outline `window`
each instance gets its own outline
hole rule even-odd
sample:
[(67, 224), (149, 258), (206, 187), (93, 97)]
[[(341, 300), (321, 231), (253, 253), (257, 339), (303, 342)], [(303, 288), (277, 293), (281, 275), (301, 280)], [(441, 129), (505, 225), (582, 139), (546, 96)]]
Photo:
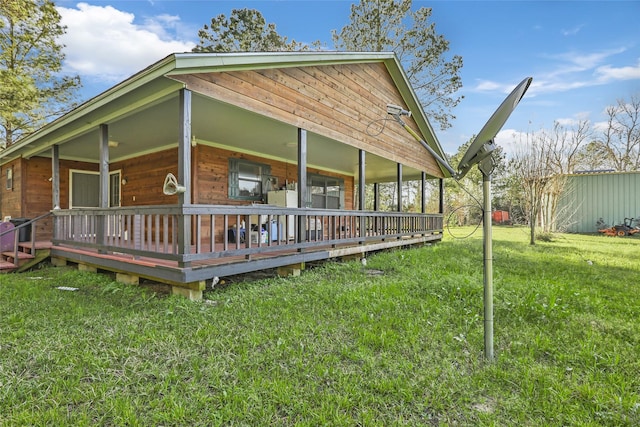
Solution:
[(229, 198), (247, 200), (262, 200), (265, 186), (264, 180), (270, 175), (270, 166), (239, 159), (233, 158), (229, 160)]
[(121, 186), (120, 172), (111, 172), (109, 178), (109, 207), (119, 207), (121, 204), (120, 199), (121, 201), (120, 195), (121, 189), (120, 184)]
[(308, 175), (309, 184), (308, 188), (311, 198), (311, 208), (340, 209), (344, 207), (344, 180), (339, 178), (331, 177), (320, 175)]
[[(99, 207), (100, 181), (100, 176), (98, 172), (81, 171), (73, 169), (70, 173), (70, 207), (73, 208)], [(109, 207), (115, 207), (120, 206), (120, 171), (110, 172), (109, 179), (109, 188), (108, 192), (109, 198)]]
[(8, 190), (12, 190), (13, 188), (13, 168), (11, 167), (9, 167), (6, 172), (6, 189)]

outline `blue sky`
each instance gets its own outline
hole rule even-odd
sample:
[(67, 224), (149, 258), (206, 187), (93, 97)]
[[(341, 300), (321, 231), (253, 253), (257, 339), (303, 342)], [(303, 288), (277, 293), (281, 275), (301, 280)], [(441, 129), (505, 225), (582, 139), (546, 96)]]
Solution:
[[(413, 8), (432, 7), (436, 31), (450, 41), (450, 53), (463, 56), (464, 66), (461, 73), (464, 87), (460, 92), (466, 97), (453, 113), (457, 116), (451, 129), (443, 131), (433, 124), (442, 146), (450, 154), (479, 131), (507, 94), (525, 77), (532, 76), (535, 81), (498, 136), (497, 142), (509, 150), (520, 134), (552, 128), (554, 120), (569, 126), (581, 119), (588, 119), (596, 126), (604, 120), (603, 110), (621, 98), (628, 99), (634, 94), (640, 95), (640, 1), (413, 1)], [(338, 30), (348, 23), (351, 1), (335, 0), (225, 1), (187, 0), (68, 1), (57, 0), (56, 4), (67, 27), (65, 71), (81, 75), (85, 86), (81, 98), (89, 99), (172, 52), (190, 51), (197, 41), (197, 31), (213, 17), (222, 14), (229, 16), (234, 8), (253, 8), (259, 10), (268, 22), (274, 23), (279, 34), (300, 42), (323, 41), (332, 49), (331, 30)]]

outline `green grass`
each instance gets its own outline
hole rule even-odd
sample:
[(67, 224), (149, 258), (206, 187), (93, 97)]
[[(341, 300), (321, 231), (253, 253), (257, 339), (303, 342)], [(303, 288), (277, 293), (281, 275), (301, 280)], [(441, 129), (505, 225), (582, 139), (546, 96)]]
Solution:
[[(481, 231), (469, 239), (457, 240), (446, 234), (444, 243), (420, 248), (371, 255), (365, 268), (359, 263), (330, 263), (305, 271), (301, 277), (241, 282), (205, 293), (208, 302), (196, 303), (177, 297), (157, 296), (141, 288), (117, 284), (110, 277), (61, 268), (47, 268), (23, 274), (0, 276), (0, 426), (29, 425), (206, 426), (223, 425), (361, 425), (365, 426), (422, 425), (587, 425), (634, 426), (640, 424), (640, 238), (564, 235), (531, 247), (526, 229), (495, 227), (494, 236), (495, 362), (483, 360), (482, 247)], [(78, 292), (60, 291), (57, 286), (78, 287)]]

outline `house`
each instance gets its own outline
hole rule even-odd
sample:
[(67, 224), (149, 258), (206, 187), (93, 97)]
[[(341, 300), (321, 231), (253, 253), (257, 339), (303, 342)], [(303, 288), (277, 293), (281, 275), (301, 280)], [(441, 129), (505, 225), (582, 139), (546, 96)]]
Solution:
[[(38, 242), (50, 242), (50, 258), (55, 264), (76, 263), (86, 269), (115, 271), (119, 280), (135, 282), (143, 277), (172, 285), (175, 292), (198, 299), (208, 279), (272, 268), (297, 272), (306, 262), (336, 257), (357, 256), (376, 250), (440, 240), (442, 229), (442, 179), (449, 176), (421, 144), (387, 114), (387, 104), (395, 104), (413, 112), (405, 123), (441, 156), (443, 151), (394, 53), (298, 52), (294, 53), (176, 53), (162, 59), (0, 152), (0, 218), (23, 221), (14, 225), (15, 247), (5, 253), (5, 259), (17, 265), (24, 252), (35, 252)], [(425, 212), (424, 196), (421, 212), (365, 211), (365, 185), (397, 181), (400, 199), (403, 180), (421, 180), (424, 194), (425, 180), (440, 180), (440, 212)], [(30, 239), (17, 238), (24, 226), (30, 226)]]
[(610, 226), (623, 224), (625, 218), (640, 219), (640, 172), (584, 171), (566, 175), (561, 196), (558, 202), (557, 217), (556, 221), (566, 232), (585, 233), (596, 233), (601, 226), (597, 226), (599, 219)]

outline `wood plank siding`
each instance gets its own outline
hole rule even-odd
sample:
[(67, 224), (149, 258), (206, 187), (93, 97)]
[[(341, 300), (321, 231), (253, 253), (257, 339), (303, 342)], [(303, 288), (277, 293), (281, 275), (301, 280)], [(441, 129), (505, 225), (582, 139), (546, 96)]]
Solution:
[[(297, 182), (297, 165), (261, 157), (203, 145), (193, 147), (192, 166), (193, 175), (192, 200), (194, 204), (234, 205), (238, 206), (252, 204), (247, 201), (228, 198), (229, 166), (229, 158), (239, 158), (271, 166), (271, 175), (278, 178), (279, 182)], [(178, 195), (168, 196), (163, 194), (161, 190), (162, 183), (167, 173), (177, 174), (178, 149), (168, 149), (125, 160), (111, 163), (110, 171), (121, 171), (121, 177), (127, 179), (127, 184), (121, 186), (121, 207), (165, 205), (175, 205), (178, 201)], [(22, 217), (33, 218), (50, 211), (52, 202), (51, 167), (51, 159), (42, 157), (35, 157), (27, 161), (21, 160), (11, 163), (14, 175), (14, 191), (4, 193), (3, 208), (2, 215), (10, 215), (15, 218)], [(70, 170), (98, 172), (98, 165), (94, 163), (60, 160), (60, 208), (69, 209)], [(320, 174), (343, 179), (345, 184), (344, 209), (351, 211), (354, 207), (354, 177), (308, 167), (308, 173)], [(45, 239), (51, 238), (51, 218), (37, 223), (39, 237)], [(215, 234), (218, 238), (225, 232), (224, 223), (216, 224)], [(21, 172), (26, 169), (30, 171), (25, 175)], [(26, 197), (20, 196), (25, 191)]]
[[(237, 153), (219, 148), (215, 148), (199, 144), (194, 151), (194, 181), (192, 199), (194, 204), (248, 205), (252, 203), (242, 200), (228, 199), (228, 167), (230, 158), (238, 158), (265, 164), (271, 166), (271, 175), (278, 178), (280, 183), (297, 181), (297, 165), (242, 153)], [(308, 168), (306, 172), (344, 179), (345, 192), (344, 196), (345, 204), (344, 209), (351, 211), (354, 207), (354, 180), (352, 176), (342, 175), (313, 168)], [(225, 231), (223, 224), (216, 224), (215, 236), (221, 236)]]
[[(382, 120), (389, 118), (386, 114), (386, 103), (402, 104), (402, 98), (383, 63), (368, 64), (331, 65), (308, 67), (272, 68), (260, 70), (202, 73), (171, 76), (185, 83), (190, 90), (234, 105), (239, 107), (341, 142), (393, 161), (425, 171), (432, 177), (443, 177), (442, 173), (434, 159), (399, 126)], [(417, 127), (410, 118), (406, 123), (418, 132)]]
[[(18, 217), (22, 217), (24, 210), (22, 192), (24, 187), (22, 183), (25, 161), (22, 159), (17, 159), (2, 166), (0, 170), (0, 193), (2, 197), (1, 202), (1, 214), (0, 222), (5, 216)], [(12, 183), (8, 185), (7, 178), (7, 173), (10, 169), (12, 176)]]

